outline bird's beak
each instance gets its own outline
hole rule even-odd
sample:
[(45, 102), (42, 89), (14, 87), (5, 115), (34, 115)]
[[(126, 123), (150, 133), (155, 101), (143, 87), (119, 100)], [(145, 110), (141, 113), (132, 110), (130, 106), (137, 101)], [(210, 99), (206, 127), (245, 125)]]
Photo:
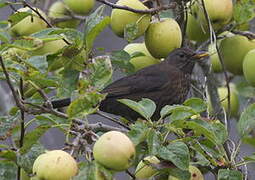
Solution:
[(204, 51), (199, 51), (201, 52), (196, 52), (195, 56), (194, 54), (193, 57), (193, 58), (197, 59), (201, 59), (205, 57), (208, 57), (210, 54), (209, 53)]

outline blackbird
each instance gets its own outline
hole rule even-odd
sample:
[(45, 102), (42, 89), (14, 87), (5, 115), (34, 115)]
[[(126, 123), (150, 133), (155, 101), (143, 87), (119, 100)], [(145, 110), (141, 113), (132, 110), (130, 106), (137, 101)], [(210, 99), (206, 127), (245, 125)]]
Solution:
[[(148, 98), (154, 101), (157, 107), (155, 112), (153, 116), (152, 115), (152, 120), (158, 120), (160, 116), (160, 110), (166, 105), (180, 104), (184, 102), (186, 98), (190, 88), (191, 80), (191, 76), (196, 60), (197, 60), (209, 55), (207, 53), (197, 52), (187, 48), (178, 48), (173, 50), (164, 61), (158, 64), (152, 65), (142, 69), (131, 75), (122, 78), (114, 82), (103, 89), (100, 93), (107, 93), (106, 99), (101, 102), (99, 109), (102, 111), (121, 116), (131, 121), (135, 121), (137, 118), (141, 117), (138, 113), (131, 109), (127, 106), (117, 101), (119, 99), (130, 99), (135, 101), (139, 101), (143, 98)], [(52, 104), (55, 109), (61, 106), (70, 104), (70, 99), (66, 99), (61, 101), (53, 101)]]

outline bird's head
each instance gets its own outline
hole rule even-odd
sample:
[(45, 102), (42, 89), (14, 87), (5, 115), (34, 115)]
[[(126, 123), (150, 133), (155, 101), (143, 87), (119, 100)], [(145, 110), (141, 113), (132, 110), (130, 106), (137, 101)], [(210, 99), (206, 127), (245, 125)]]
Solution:
[(187, 73), (191, 74), (194, 66), (197, 61), (206, 57), (210, 55), (209, 54), (205, 52), (197, 52), (191, 49), (187, 48), (177, 48), (170, 53), (166, 59), (167, 63), (168, 63), (175, 66), (184, 72)]

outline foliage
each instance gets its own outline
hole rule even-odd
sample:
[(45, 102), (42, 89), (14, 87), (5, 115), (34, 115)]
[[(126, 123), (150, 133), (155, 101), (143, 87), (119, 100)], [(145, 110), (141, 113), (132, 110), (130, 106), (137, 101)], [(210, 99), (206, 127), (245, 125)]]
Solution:
[[(124, 119), (117, 120), (120, 127), (106, 125), (104, 121), (94, 124), (88, 121), (87, 117), (92, 114), (102, 115), (99, 109), (100, 102), (108, 96), (100, 91), (110, 83), (115, 69), (119, 69), (127, 74), (135, 73), (134, 67), (130, 62), (131, 56), (123, 50), (118, 50), (96, 55), (94, 43), (99, 34), (107, 28), (111, 20), (105, 11), (106, 5), (102, 5), (86, 17), (77, 16), (71, 13), (70, 15), (81, 20), (87, 19), (82, 24), (81, 30), (68, 28), (57, 28), (54, 24), (31, 35), (16, 37), (11, 33), (11, 27), (27, 17), (34, 11), (26, 1), (11, 2), (4, 0), (0, 0), (0, 9), (9, 6), (24, 5), (31, 8), (31, 12), (14, 13), (5, 20), (0, 20), (0, 78), (7, 81), (17, 106), (13, 107), (10, 111), (0, 117), (0, 172), (2, 179), (17, 179), (20, 175), (20, 169), (25, 170), (27, 174), (32, 175), (32, 166), (35, 159), (47, 149), (39, 141), (49, 129), (58, 128), (66, 137), (65, 148), (73, 154), (79, 161), (79, 174), (72, 179), (78, 180), (83, 179), (113, 179), (115, 172), (104, 167), (94, 160), (91, 148), (99, 135), (107, 131), (116, 130), (125, 132), (132, 141), (136, 148), (136, 156), (132, 167), (136, 167), (139, 162), (146, 156), (153, 155), (160, 159), (160, 163), (152, 167), (158, 170), (157, 176), (174, 176), (181, 180), (189, 180), (191, 175), (188, 170), (191, 163), (206, 171), (216, 174), (218, 180), (225, 180), (229, 179), (242, 180), (246, 172), (236, 170), (241, 166), (255, 161), (255, 155), (246, 156), (240, 162), (238, 157), (239, 145), (229, 153), (229, 134), (227, 126), (230, 119), (228, 113), (223, 117), (208, 112), (208, 105), (210, 100), (207, 96), (204, 88), (199, 89), (200, 94), (186, 100), (183, 104), (167, 105), (161, 109), (159, 121), (152, 121), (152, 117), (156, 110), (156, 103), (147, 98), (143, 98), (138, 101), (127, 99), (122, 99), (118, 101), (140, 114), (141, 118), (136, 121), (126, 123)], [(237, 91), (243, 104), (243, 111), (238, 119), (237, 126), (237, 131), (240, 137), (240, 143), (246, 143), (255, 146), (254, 134), (255, 120), (255, 106), (254, 101), (255, 89), (238, 77), (234, 77)], [(250, 0), (241, 1), (237, 0), (234, 5), (234, 13), (231, 22), (233, 26), (229, 30), (238, 31), (247, 26), (254, 17), (254, 1)], [(138, 32), (138, 22), (126, 25), (124, 32), (124, 37), (129, 43), (134, 40)], [(162, 9), (155, 10), (155, 17), (165, 18), (170, 17), (175, 18), (179, 15), (172, 9), (163, 8), (159, 5)], [(54, 109), (50, 102), (53, 100), (71, 97), (71, 102), (66, 109)], [(65, 44), (61, 48), (54, 47), (49, 51), (41, 51), (47, 43), (59, 40)], [(208, 45), (209, 38), (205, 42), (189, 42), (195, 48), (200, 48), (204, 43)], [(223, 83), (222, 74), (207, 72), (221, 80), (216, 87)], [(137, 52), (136, 57), (145, 54)], [(116, 123), (115, 118), (107, 118)], [(97, 0), (106, 4), (106, 1)], [(226, 30), (227, 26), (221, 29)]]

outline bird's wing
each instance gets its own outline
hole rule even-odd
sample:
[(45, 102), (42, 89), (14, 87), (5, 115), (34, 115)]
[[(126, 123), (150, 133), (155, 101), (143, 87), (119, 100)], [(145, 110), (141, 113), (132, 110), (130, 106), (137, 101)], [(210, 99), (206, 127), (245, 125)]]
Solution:
[(168, 84), (174, 79), (179, 77), (172, 77), (171, 78), (170, 72), (174, 71), (178, 71), (175, 74), (178, 76), (178, 74), (181, 73), (171, 66), (167, 67), (161, 66), (154, 65), (156, 66), (151, 66), (147, 68), (145, 68), (139, 71), (133, 75), (122, 78), (116, 81), (108, 86), (104, 89), (103, 88), (102, 93), (108, 93), (107, 98), (118, 98), (120, 97), (134, 94), (147, 93), (154, 91), (157, 91), (163, 88)]

